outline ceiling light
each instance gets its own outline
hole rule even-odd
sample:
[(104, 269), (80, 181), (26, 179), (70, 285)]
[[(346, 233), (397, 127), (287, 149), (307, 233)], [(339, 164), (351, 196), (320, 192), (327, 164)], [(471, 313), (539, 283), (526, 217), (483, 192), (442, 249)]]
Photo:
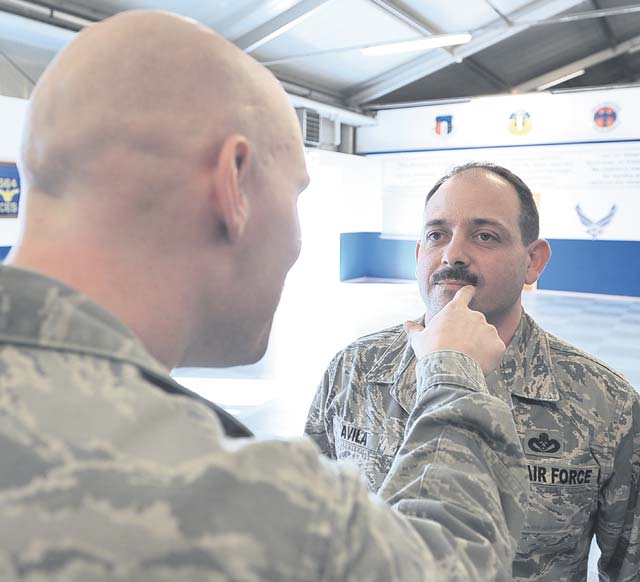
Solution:
[(635, 44), (628, 49), (627, 53), (629, 54), (633, 54), (639, 51), (640, 51), (640, 43), (636, 44)]
[(459, 34), (448, 34), (434, 35), (414, 40), (387, 43), (369, 46), (361, 49), (362, 53), (368, 56), (388, 55), (420, 51), (431, 49), (468, 43), (472, 37), (470, 33), (461, 33)]
[(572, 79), (579, 77), (585, 73), (585, 69), (582, 69), (563, 76), (540, 86), (537, 89), (537, 91), (542, 91), (560, 84)]

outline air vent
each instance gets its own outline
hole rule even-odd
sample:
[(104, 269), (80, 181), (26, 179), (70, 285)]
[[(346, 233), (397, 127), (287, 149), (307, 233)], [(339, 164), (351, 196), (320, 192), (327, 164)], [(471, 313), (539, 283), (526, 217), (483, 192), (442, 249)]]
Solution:
[(320, 145), (320, 114), (316, 111), (304, 108), (298, 108), (296, 111), (301, 127), (304, 144), (310, 146), (316, 147)]

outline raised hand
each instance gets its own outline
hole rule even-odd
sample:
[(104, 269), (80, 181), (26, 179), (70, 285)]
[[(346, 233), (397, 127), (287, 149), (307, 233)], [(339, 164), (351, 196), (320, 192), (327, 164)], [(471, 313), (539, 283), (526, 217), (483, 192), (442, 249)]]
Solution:
[(426, 328), (412, 321), (405, 322), (404, 327), (416, 356), (420, 358), (429, 353), (444, 350), (449, 350), (462, 352), (476, 361), (485, 375), (495, 369), (499, 364), (506, 349), (505, 345), (498, 335), (496, 328), (488, 323), (482, 313), (469, 309), (469, 304), (475, 293), (475, 287), (468, 285), (458, 290), (451, 301), (438, 313), (431, 319)]

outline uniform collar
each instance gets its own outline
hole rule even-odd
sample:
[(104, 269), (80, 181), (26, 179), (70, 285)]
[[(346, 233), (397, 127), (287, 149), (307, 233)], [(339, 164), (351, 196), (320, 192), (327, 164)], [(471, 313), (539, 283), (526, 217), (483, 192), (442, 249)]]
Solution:
[(36, 346), (48, 349), (61, 349), (133, 363), (157, 376), (168, 376), (165, 368), (147, 352), (142, 343), (118, 318), (81, 293), (56, 280), (36, 272), (6, 265), (0, 265), (0, 340), (19, 345)]
[[(487, 383), (497, 395), (505, 397), (510, 394), (533, 400), (548, 401), (559, 401), (559, 392), (553, 368), (548, 337), (542, 328), (527, 314), (523, 311), (519, 324), (503, 358), (499, 368), (487, 377)], [(378, 358), (365, 376), (368, 383), (391, 384), (390, 392), (392, 397), (409, 413), (415, 404), (415, 379), (413, 372), (405, 373), (409, 367), (415, 365), (415, 356), (402, 327), (398, 326), (396, 335), (382, 355)], [(415, 320), (422, 324), (425, 317)]]
[(228, 437), (251, 436), (251, 431), (222, 409), (180, 385), (171, 378), (162, 364), (146, 351), (141, 341), (119, 319), (84, 295), (60, 282), (38, 273), (5, 265), (0, 265), (0, 342), (73, 352), (133, 364), (153, 384), (167, 393), (181, 395), (201, 402), (213, 410), (222, 424)]
[(548, 336), (544, 330), (523, 310), (520, 322), (503, 358), (498, 371), (493, 372), (487, 379), (488, 383), (497, 375), (508, 391), (513, 395), (533, 400), (548, 401), (555, 401), (559, 400), (558, 380), (555, 376)]
[[(416, 393), (415, 368), (416, 359), (412, 348), (402, 327), (398, 326), (396, 336), (385, 351), (376, 361), (365, 377), (367, 383), (390, 384), (390, 394), (408, 414), (415, 407)], [(424, 325), (424, 316), (414, 321)]]
[[(415, 363), (416, 358), (402, 326), (397, 326), (396, 331), (396, 336), (391, 342), (387, 348), (365, 375), (365, 381), (373, 383), (392, 384), (396, 384), (410, 364)], [(414, 321), (424, 326), (424, 316), (414, 320)]]

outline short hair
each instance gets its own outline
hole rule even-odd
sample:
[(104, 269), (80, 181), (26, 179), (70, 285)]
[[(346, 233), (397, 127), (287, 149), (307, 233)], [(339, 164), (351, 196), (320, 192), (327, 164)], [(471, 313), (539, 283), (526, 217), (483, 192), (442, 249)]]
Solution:
[(520, 212), (519, 223), (522, 242), (527, 245), (539, 238), (539, 214), (531, 191), (527, 185), (519, 177), (509, 170), (501, 166), (487, 162), (471, 162), (462, 165), (456, 166), (438, 180), (426, 196), (425, 207), (430, 199), (443, 184), (453, 177), (464, 172), (477, 169), (486, 171), (497, 175), (504, 179), (512, 185), (516, 191), (518, 195), (520, 203)]

